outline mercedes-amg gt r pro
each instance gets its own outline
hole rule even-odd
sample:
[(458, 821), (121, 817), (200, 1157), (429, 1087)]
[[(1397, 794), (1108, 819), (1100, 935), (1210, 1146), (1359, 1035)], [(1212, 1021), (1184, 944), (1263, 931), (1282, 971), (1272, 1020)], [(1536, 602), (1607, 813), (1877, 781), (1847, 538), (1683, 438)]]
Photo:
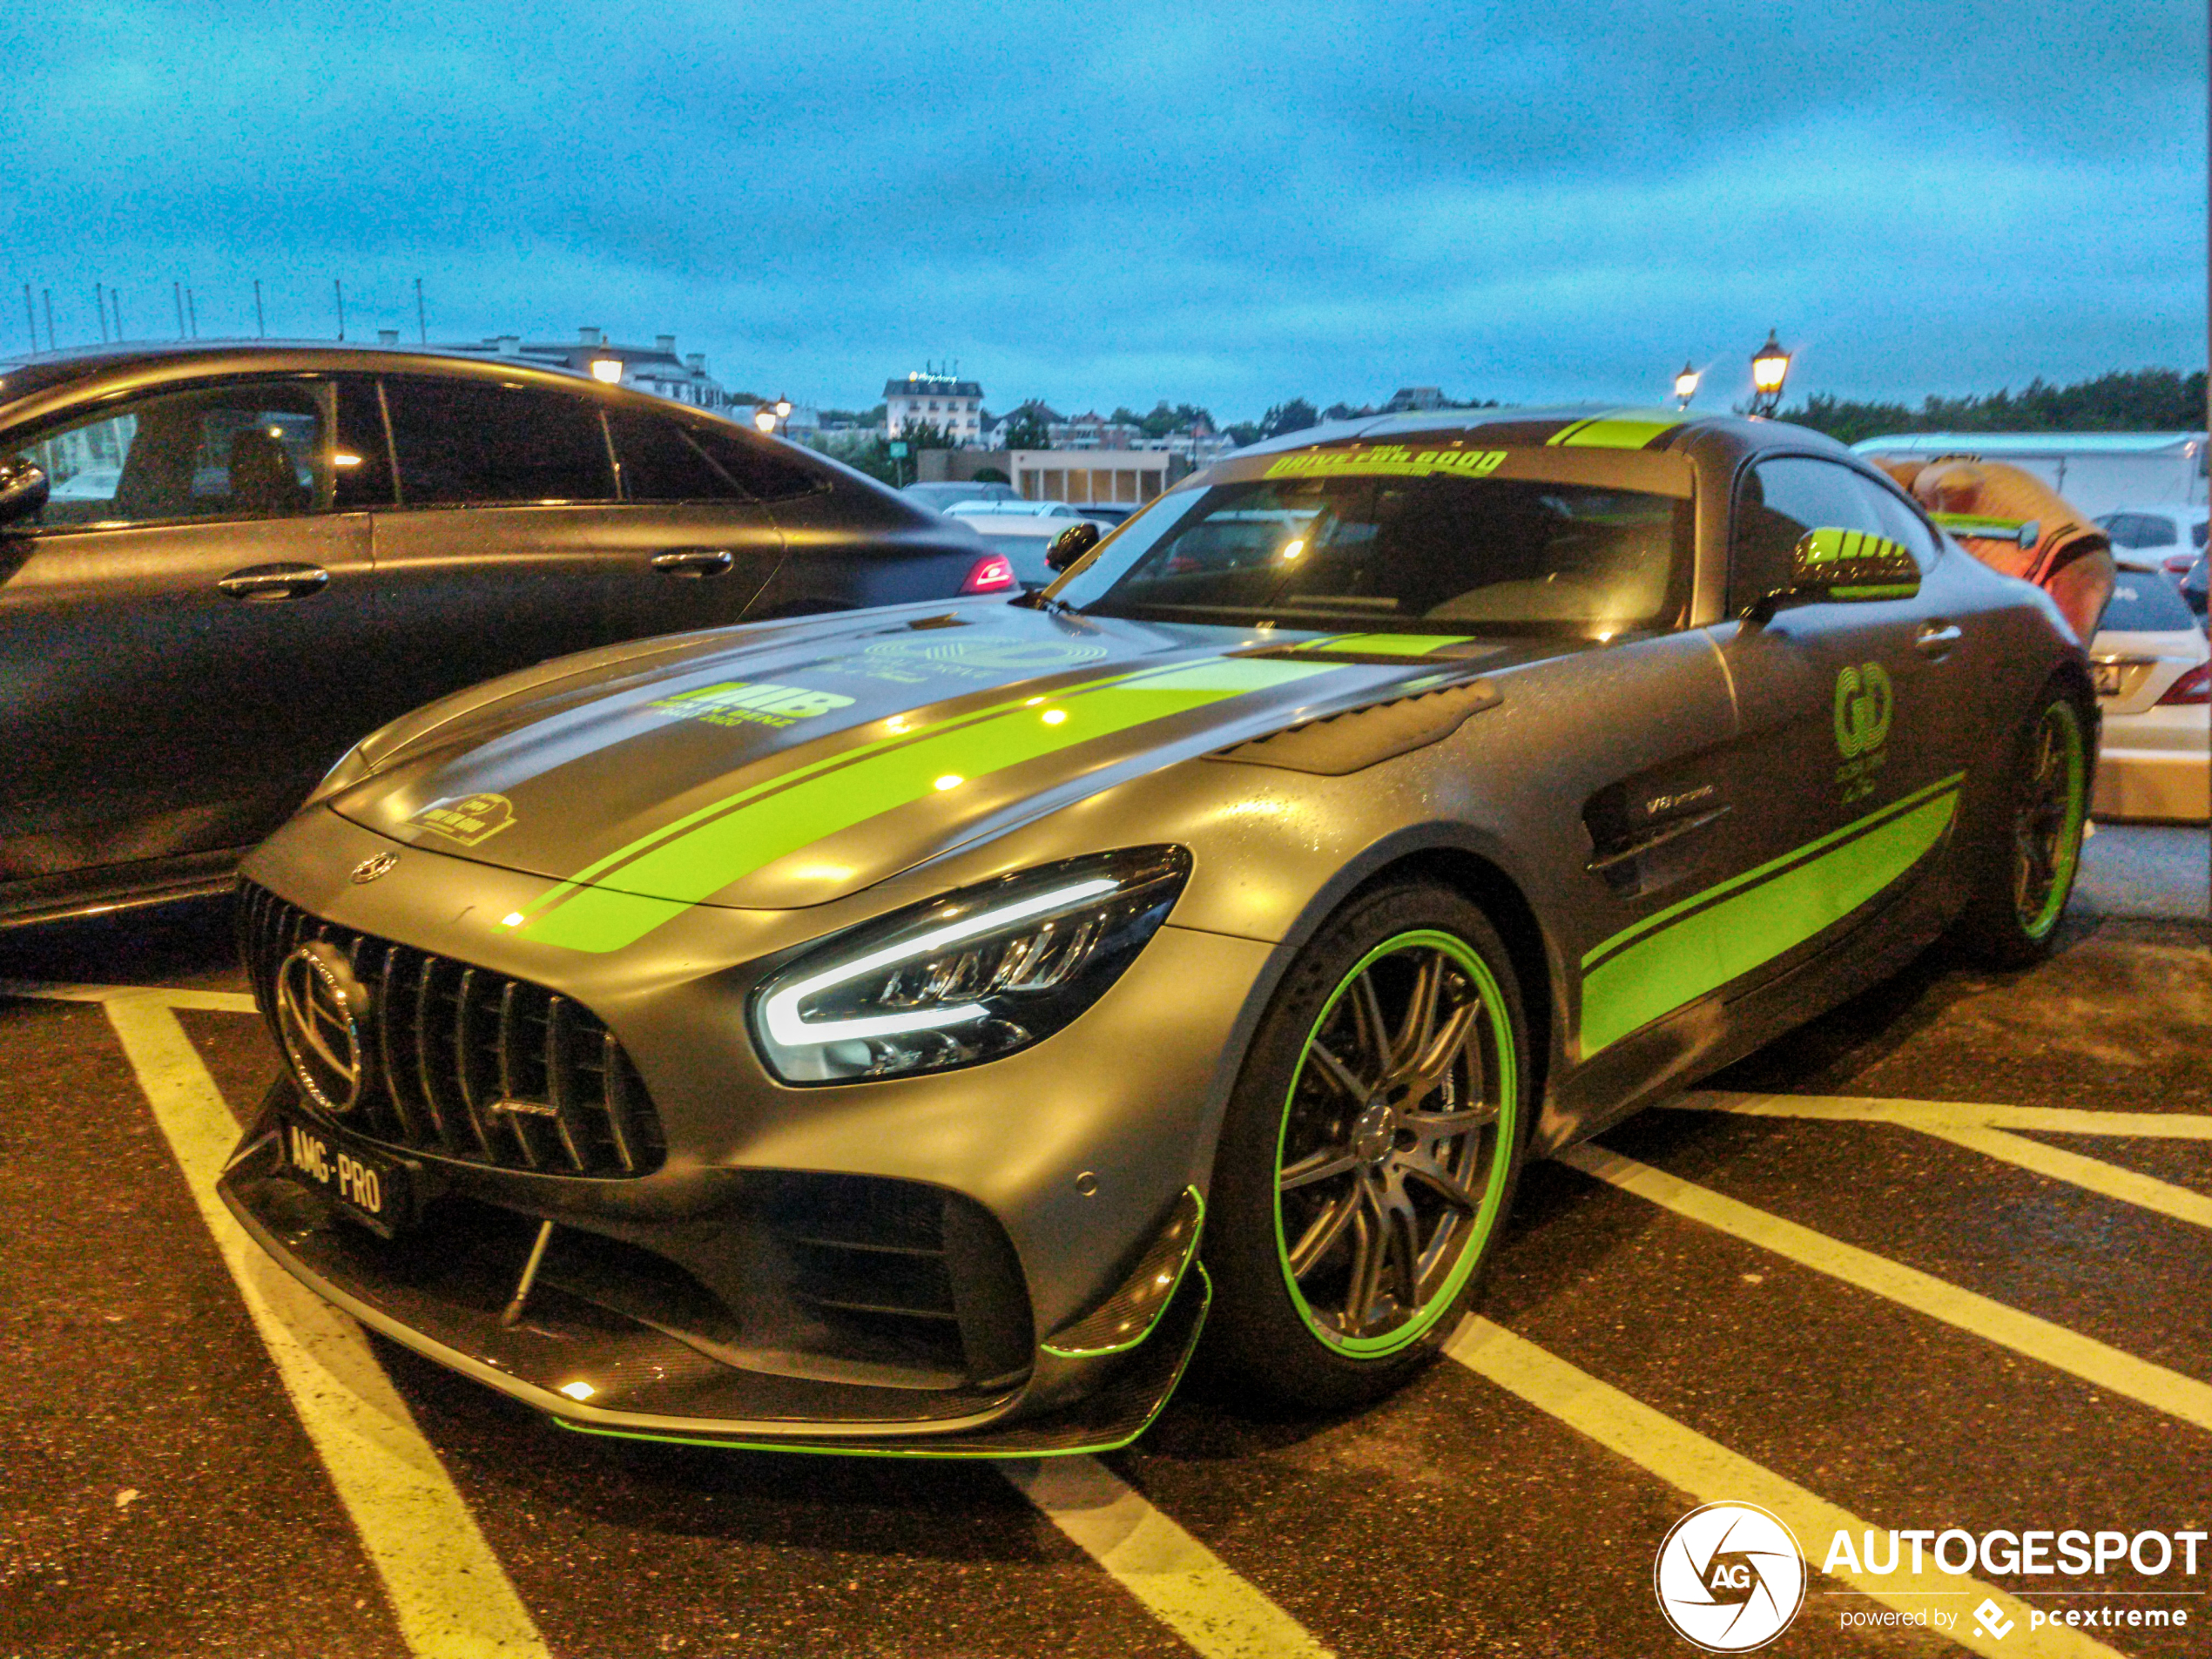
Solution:
[(366, 740), (246, 867), (240, 924), (255, 990), (289, 1064), (221, 1184), (239, 1220), (290, 1271), (381, 1332), (583, 1431), (785, 1448), (1005, 1455), (1114, 1447), (1152, 1420), (1198, 1345), (1227, 1383), (1303, 1409), (1344, 1406), (1395, 1385), (1441, 1345), (1498, 1242), (1522, 1163), (1591, 1134), (1885, 976), (1945, 931), (2015, 964), (2047, 951), (2074, 874), (2098, 716), (2087, 663), (2047, 598), (1967, 556), (1883, 475), (1824, 438), (1785, 425), (1631, 412), (1387, 417), (1246, 452), (1168, 493), (1091, 550), (1044, 593), (693, 633), (565, 658), (430, 705)]

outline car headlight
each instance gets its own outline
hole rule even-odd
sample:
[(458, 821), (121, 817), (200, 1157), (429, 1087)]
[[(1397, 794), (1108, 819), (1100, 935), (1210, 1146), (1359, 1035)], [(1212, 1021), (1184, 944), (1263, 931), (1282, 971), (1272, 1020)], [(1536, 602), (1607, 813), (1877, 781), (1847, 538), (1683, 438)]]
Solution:
[(302, 804), (301, 811), (322, 802), (371, 776), (374, 769), (364, 756), (360, 745), (347, 751), (315, 786)]
[(1028, 1048), (1065, 1026), (1103, 995), (1163, 922), (1188, 879), (1190, 854), (1177, 846), (1148, 846), (1071, 860), (964, 890), (857, 927), (815, 948), (764, 982), (753, 995), (752, 1018), (758, 1045), (774, 1075), (792, 1083), (888, 1077), (972, 1065)]

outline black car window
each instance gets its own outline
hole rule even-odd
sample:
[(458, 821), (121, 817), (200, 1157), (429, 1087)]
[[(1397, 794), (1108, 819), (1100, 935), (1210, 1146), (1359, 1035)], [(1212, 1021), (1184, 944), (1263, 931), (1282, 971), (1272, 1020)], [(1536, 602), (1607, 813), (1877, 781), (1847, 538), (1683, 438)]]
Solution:
[(798, 461), (779, 455), (766, 440), (718, 425), (686, 426), (686, 434), (718, 468), (756, 501), (781, 501), (827, 489), (828, 478)]
[(646, 411), (610, 408), (606, 415), (620, 469), (624, 499), (638, 502), (710, 502), (746, 499), (745, 491), (709, 459), (680, 423)]
[(408, 507), (611, 501), (616, 495), (613, 469), (597, 408), (585, 397), (536, 387), (428, 377), (388, 376), (383, 383), (402, 501)]
[(42, 434), (22, 450), (48, 473), (51, 497), (30, 523), (47, 528), (227, 517), (259, 517), (305, 514), (329, 505), (325, 450), (327, 389), (307, 382), (237, 383), (136, 399)]
[(2192, 614), (2170, 579), (2148, 572), (2124, 569), (2119, 575), (2100, 625), (2101, 630), (2128, 631), (2178, 631), (2195, 628)]
[[(1728, 599), (1729, 614), (1739, 615), (1756, 600), (1790, 585), (1792, 550), (1808, 530), (1821, 527), (1856, 529), (1904, 541), (1925, 562), (1928, 556), (1918, 543), (1926, 536), (1904, 505), (1889, 501), (1874, 485), (1840, 463), (1807, 457), (1776, 457), (1757, 462), (1740, 488), (1731, 546)], [(1917, 530), (1910, 540), (1903, 532), (1907, 520)]]

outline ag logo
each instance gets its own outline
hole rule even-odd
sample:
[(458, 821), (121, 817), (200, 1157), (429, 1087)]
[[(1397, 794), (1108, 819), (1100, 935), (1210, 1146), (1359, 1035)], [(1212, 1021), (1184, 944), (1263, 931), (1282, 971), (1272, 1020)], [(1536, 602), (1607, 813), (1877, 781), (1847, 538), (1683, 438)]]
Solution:
[(1842, 668), (1836, 682), (1833, 709), (1834, 732), (1839, 752), (1848, 759), (1879, 748), (1892, 724), (1894, 700), (1890, 677), (1878, 662)]
[(365, 1056), (361, 1034), (368, 1000), (342, 954), (324, 941), (311, 941), (292, 952), (278, 967), (273, 988), (279, 1036), (294, 1076), (309, 1098), (333, 1116), (341, 1116), (357, 1105), (362, 1091)]
[(1789, 1627), (1804, 1600), (1806, 1568), (1795, 1536), (1777, 1517), (1756, 1505), (1718, 1501), (1698, 1507), (1676, 1523), (1661, 1545), (1655, 1566), (1655, 1588), (1662, 1614), (1677, 1634), (1710, 1653), (1737, 1653), (1753, 1650), (1774, 1640)]
[(494, 793), (482, 793), (437, 799), (414, 814), (408, 823), (465, 847), (474, 847), (513, 825), (516, 817), (511, 804), (504, 796)]

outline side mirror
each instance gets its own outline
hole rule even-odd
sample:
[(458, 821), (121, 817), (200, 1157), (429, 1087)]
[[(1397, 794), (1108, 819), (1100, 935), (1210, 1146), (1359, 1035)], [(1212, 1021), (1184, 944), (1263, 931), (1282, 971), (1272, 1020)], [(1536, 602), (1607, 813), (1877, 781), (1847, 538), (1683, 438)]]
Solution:
[(1785, 604), (1830, 602), (1868, 602), (1915, 597), (1920, 589), (1920, 569), (1909, 550), (1900, 543), (1862, 531), (1835, 528), (1817, 528), (1807, 532), (1792, 549), (1790, 585), (1758, 599), (1746, 612), (1747, 620), (1763, 623)]
[(23, 455), (0, 459), (0, 525), (9, 524), (35, 515), (47, 503), (50, 493), (50, 481), (44, 470)]
[(1046, 556), (1047, 567), (1056, 572), (1066, 570), (1087, 555), (1102, 539), (1096, 525), (1086, 520), (1077, 522), (1060, 532), (1049, 544)]

